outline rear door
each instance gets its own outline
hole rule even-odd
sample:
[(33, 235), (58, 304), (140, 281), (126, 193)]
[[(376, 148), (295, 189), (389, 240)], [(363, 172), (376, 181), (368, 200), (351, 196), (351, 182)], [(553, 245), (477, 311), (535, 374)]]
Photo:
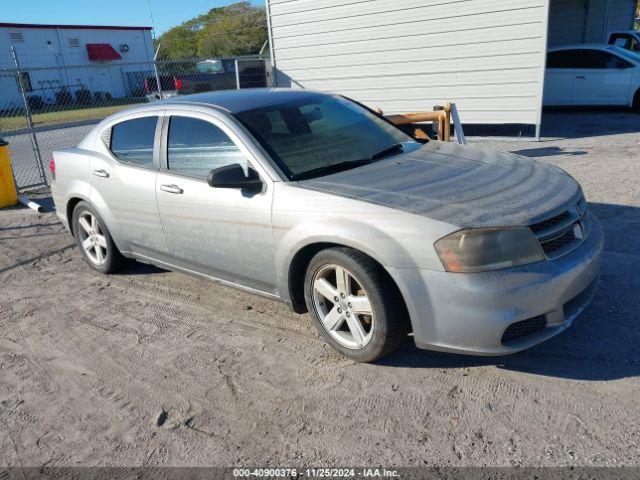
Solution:
[(624, 59), (612, 53), (606, 51), (593, 49), (583, 49), (575, 58), (576, 66), (574, 70), (575, 80), (573, 91), (573, 105), (627, 105), (630, 93), (632, 75), (631, 70), (632, 64)]
[(117, 238), (125, 241), (126, 245), (120, 247), (138, 254), (149, 255), (166, 250), (156, 202), (155, 187), (157, 173), (159, 166), (158, 150), (154, 146), (159, 144), (162, 114), (157, 112), (147, 112), (121, 120), (102, 132), (102, 140), (105, 144), (104, 155), (93, 156), (91, 162), (91, 182), (94, 188), (91, 201), (110, 217), (105, 219)]
[(543, 97), (543, 104), (551, 106), (571, 105), (575, 77), (574, 75), (573, 60), (572, 56), (575, 54), (576, 50), (560, 50), (548, 52)]
[[(167, 116), (163, 135), (163, 151), (162, 168), (157, 177), (157, 201), (169, 254), (176, 265), (215, 277), (264, 291), (274, 292), (275, 287), (275, 266), (271, 222), (272, 184), (268, 177), (252, 160), (251, 154), (226, 123), (212, 115), (187, 111), (176, 111)], [(262, 192), (250, 193), (240, 189), (214, 188), (207, 183), (207, 175), (213, 169), (232, 164), (240, 164), (244, 169), (255, 168), (265, 184)]]

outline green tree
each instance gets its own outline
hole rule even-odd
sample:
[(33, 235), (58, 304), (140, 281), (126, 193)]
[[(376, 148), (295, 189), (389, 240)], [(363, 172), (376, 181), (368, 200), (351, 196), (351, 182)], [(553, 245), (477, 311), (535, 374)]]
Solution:
[(206, 57), (217, 57), (243, 55), (258, 53), (260, 49), (267, 39), (266, 15), (263, 8), (252, 6), (249, 2), (243, 1), (223, 7), (214, 8), (203, 14), (167, 31), (158, 40), (162, 44), (160, 52), (161, 57), (167, 59), (183, 59), (197, 56)]
[(161, 46), (159, 56), (164, 59), (175, 59), (192, 58), (197, 55), (197, 32), (182, 25), (171, 29), (162, 35), (157, 41)]

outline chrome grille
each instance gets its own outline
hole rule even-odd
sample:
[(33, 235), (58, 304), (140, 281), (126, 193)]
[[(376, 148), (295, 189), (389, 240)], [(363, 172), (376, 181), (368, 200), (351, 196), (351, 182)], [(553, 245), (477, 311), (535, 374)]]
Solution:
[(555, 259), (571, 251), (579, 246), (589, 234), (590, 230), (590, 226), (588, 223), (586, 203), (582, 196), (574, 206), (559, 214), (531, 225), (530, 228), (538, 240), (545, 254), (548, 259)]

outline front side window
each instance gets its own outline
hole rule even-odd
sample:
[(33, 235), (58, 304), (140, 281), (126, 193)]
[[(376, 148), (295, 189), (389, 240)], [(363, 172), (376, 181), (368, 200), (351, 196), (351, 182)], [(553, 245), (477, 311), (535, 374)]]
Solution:
[(154, 168), (153, 156), (154, 142), (157, 123), (157, 116), (149, 116), (121, 122), (113, 126), (111, 132), (110, 148), (112, 152), (120, 162), (131, 165), (148, 168)]
[(289, 179), (300, 179), (329, 174), (340, 169), (350, 168), (371, 161), (386, 150), (398, 153), (400, 142), (414, 142), (413, 139), (392, 125), (355, 103), (342, 98), (323, 95), (310, 95), (303, 99), (276, 104), (266, 107), (237, 113), (236, 117), (256, 138), (267, 151)]
[(618, 69), (627, 68), (631, 65), (627, 61), (613, 54), (599, 50), (584, 50), (583, 56), (581, 64), (578, 68), (595, 69)]
[(246, 157), (229, 137), (218, 127), (207, 121), (195, 118), (179, 116), (172, 116), (170, 120), (167, 147), (167, 155), (168, 169), (174, 172), (200, 178), (207, 178), (208, 173), (212, 170), (226, 165), (239, 164), (246, 169), (247, 165)]

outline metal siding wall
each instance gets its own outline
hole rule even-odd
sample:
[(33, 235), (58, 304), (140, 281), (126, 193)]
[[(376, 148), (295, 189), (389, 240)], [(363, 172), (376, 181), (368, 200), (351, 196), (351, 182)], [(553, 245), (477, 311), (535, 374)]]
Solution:
[[(615, 30), (625, 30), (632, 29), (635, 10), (635, 0), (551, 0), (549, 24), (549, 47), (578, 43), (599, 43), (608, 40), (608, 32)], [(607, 1), (610, 1), (608, 28), (604, 27), (607, 9)]]
[(272, 53), (279, 86), (294, 86), (342, 93), (373, 107), (379, 107), (388, 113), (428, 110), (446, 98), (458, 103), (463, 123), (538, 123), (546, 44), (548, 0), (461, 0), (444, 3), (440, 0), (367, 0), (355, 2), (344, 0), (268, 0), (273, 49)]
[(609, 21), (608, 32), (615, 30), (630, 30), (634, 28), (634, 23), (636, 4), (636, 0), (612, 0), (612, 6)]
[(590, 0), (588, 6), (586, 28), (584, 38), (584, 42), (589, 43), (599, 43), (603, 42), (604, 28), (605, 16), (607, 9), (607, 0)]
[(585, 26), (587, 19), (587, 8), (588, 2), (585, 0), (551, 0), (550, 5), (548, 41), (549, 46), (552, 47), (577, 43), (583, 43), (585, 38)]
[[(633, 25), (635, 14), (635, 8), (636, 4), (634, 0), (589, 0), (589, 6), (587, 28), (585, 37), (587, 42), (599, 43), (608, 41), (608, 32), (615, 30), (626, 30), (633, 29)], [(608, 11), (608, 23), (606, 19), (607, 13), (607, 3), (610, 4)]]

